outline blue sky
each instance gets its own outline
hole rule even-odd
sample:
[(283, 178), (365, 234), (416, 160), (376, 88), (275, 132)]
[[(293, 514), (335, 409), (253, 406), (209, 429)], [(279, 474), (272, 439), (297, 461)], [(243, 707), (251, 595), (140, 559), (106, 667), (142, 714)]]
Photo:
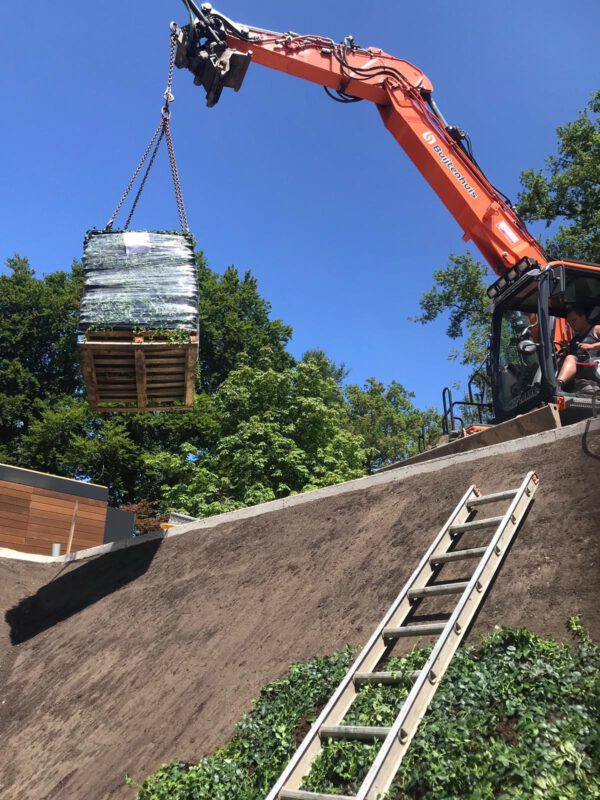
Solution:
[[(442, 386), (464, 377), (464, 371), (446, 358), (451, 347), (443, 322), (421, 327), (406, 319), (418, 313), (418, 298), (432, 285), (432, 271), (445, 265), (449, 252), (464, 252), (459, 228), (381, 123), (376, 109), (365, 103), (345, 107), (328, 99), (321, 88), (252, 64), (239, 95), (227, 90), (216, 108), (208, 110), (189, 73), (176, 71), (172, 126), (190, 225), (214, 270), (221, 271), (229, 264), (254, 272), (275, 316), (294, 326), (293, 354), (319, 347), (351, 369), (349, 380), (360, 383), (372, 375), (386, 382), (396, 379), (415, 392), (418, 406), (438, 404)], [(0, 261), (16, 252), (27, 256), (39, 274), (65, 268), (80, 255), (83, 235), (88, 228), (105, 225), (156, 124), (166, 79), (170, 20), (186, 23), (185, 7), (177, 0), (132, 0), (97, 4), (58, 0), (50, 4), (34, 0), (26, 5), (0, 4), (1, 92), (5, 119), (1, 130)], [(449, 121), (469, 131), (478, 160), (496, 185), (515, 198), (522, 169), (539, 168), (556, 147), (555, 127), (576, 117), (598, 85), (600, 4), (596, 0), (493, 2), (431, 0), (427, 3), (290, 0), (224, 0), (215, 7), (236, 20), (271, 29), (323, 34), (338, 39), (352, 33), (359, 44), (377, 46), (420, 67), (434, 84), (436, 101)], [(165, 153), (161, 154), (135, 220), (135, 228), (174, 228), (178, 224)]]

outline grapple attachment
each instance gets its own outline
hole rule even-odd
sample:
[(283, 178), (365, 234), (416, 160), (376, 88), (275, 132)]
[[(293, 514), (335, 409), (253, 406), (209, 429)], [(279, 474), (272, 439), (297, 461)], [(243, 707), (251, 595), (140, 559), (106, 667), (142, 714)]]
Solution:
[(206, 91), (207, 107), (216, 105), (224, 88), (231, 88), (238, 92), (242, 84), (252, 56), (252, 52), (244, 53), (228, 46), (225, 29), (221, 20), (217, 17), (207, 17), (203, 16), (184, 28), (174, 28), (177, 44), (175, 64), (178, 68), (186, 68), (193, 73), (195, 85), (203, 86)]

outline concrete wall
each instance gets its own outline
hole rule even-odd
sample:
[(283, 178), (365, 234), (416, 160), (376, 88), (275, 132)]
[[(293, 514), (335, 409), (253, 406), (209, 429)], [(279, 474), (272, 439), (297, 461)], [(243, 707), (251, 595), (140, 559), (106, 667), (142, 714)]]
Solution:
[[(347, 494), (390, 483), (399, 483), (414, 476), (444, 471), (449, 466), (459, 466), (470, 462), (491, 459), (512, 453), (525, 452), (563, 441), (567, 447), (569, 439), (579, 439), (585, 450), (589, 438), (600, 434), (600, 417), (560, 428), (468, 452), (432, 459), (423, 463), (401, 465), (396, 469), (358, 478), (351, 481), (229, 512), (195, 521), (185, 522), (166, 532), (154, 533), (131, 539), (124, 539), (70, 555), (57, 557), (20, 554), (0, 547), (0, 557), (44, 563), (63, 563), (91, 558), (102, 554), (149, 543), (150, 541), (175, 538), (189, 533), (193, 534), (228, 523), (257, 517), (262, 515), (319, 501), (326, 498)], [(172, 522), (178, 522), (177, 517), (182, 515), (173, 514), (170, 518)]]
[(107, 510), (106, 522), (104, 534), (104, 544), (106, 544), (133, 538), (134, 534), (135, 513), (124, 511), (110, 507)]

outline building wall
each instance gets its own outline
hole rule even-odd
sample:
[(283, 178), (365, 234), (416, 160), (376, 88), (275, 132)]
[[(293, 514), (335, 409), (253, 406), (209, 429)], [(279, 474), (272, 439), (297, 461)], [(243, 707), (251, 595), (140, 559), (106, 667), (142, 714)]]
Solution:
[(133, 539), (134, 535), (135, 514), (131, 512), (123, 511), (119, 509), (108, 507), (107, 510), (106, 524), (103, 543), (107, 544), (125, 539)]
[(71, 551), (92, 547), (104, 543), (107, 509), (108, 493), (105, 487), (0, 464), (0, 546), (31, 553), (51, 555), (53, 543), (61, 544), (61, 554), (66, 553), (73, 519), (75, 523)]

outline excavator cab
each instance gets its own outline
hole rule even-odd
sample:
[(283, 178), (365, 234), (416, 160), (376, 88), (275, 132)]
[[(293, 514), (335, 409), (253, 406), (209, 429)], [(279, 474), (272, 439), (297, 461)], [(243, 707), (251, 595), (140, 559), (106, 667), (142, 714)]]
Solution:
[(600, 406), (600, 354), (579, 368), (575, 388), (568, 392), (560, 388), (556, 378), (572, 337), (564, 318), (573, 304), (585, 306), (591, 324), (600, 324), (600, 266), (569, 261), (553, 263), (542, 269), (533, 262), (523, 263), (495, 282), (487, 292), (493, 303), (492, 343), (489, 370), (495, 421), (501, 422), (531, 410), (545, 403), (556, 403), (564, 425), (588, 417)]

